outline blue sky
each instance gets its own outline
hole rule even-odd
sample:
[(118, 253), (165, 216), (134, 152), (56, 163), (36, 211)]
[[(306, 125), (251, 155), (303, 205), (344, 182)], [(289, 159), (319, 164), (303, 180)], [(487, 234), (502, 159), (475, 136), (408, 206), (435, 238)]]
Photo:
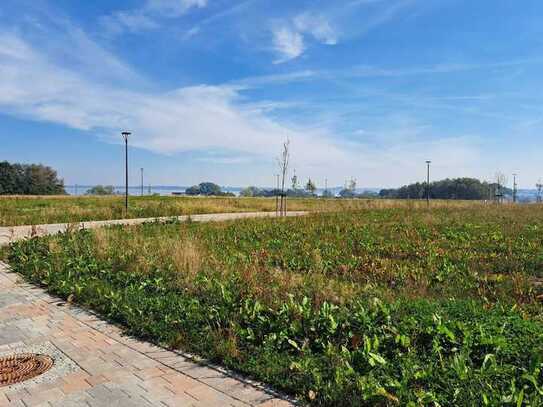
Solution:
[(209, 180), (225, 185), (272, 185), (282, 141), (291, 141), (291, 162), (301, 180), (311, 177), (319, 184), (342, 185), (347, 178), (356, 178), (360, 187), (390, 187), (420, 180), (425, 176), (425, 160), (432, 159), (432, 178), (471, 176), (490, 180), (498, 170), (512, 179), (512, 173), (518, 173), (520, 187), (532, 187), (543, 174), (540, 149), (543, 126), (543, 2), (536, 0), (349, 0), (323, 1), (244, 0), (129, 0), (123, 1), (1, 0), (0, 17), (0, 160), (44, 163), (55, 167), (68, 184), (123, 183), (123, 152), (119, 133), (123, 129), (131, 129), (130, 176), (132, 184), (138, 184), (140, 166), (145, 168), (148, 183), (183, 185)]

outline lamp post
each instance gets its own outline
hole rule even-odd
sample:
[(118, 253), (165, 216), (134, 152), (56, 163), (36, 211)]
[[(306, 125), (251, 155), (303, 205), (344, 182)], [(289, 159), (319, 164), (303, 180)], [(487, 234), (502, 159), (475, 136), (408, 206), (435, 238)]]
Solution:
[(131, 134), (131, 132), (125, 131), (124, 130), (121, 134), (124, 140), (125, 144), (125, 216), (127, 216), (128, 210), (128, 138)]
[(426, 197), (427, 203), (427, 207), (429, 207), (430, 203), (430, 167), (431, 161), (429, 160), (426, 161), (427, 167), (427, 182), (426, 187), (427, 185)]

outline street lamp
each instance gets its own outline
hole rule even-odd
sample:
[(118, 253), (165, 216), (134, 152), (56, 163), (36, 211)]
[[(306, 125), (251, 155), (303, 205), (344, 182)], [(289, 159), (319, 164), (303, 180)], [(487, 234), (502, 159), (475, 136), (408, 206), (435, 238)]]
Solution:
[(427, 188), (426, 195), (427, 205), (429, 208), (430, 202), (430, 167), (431, 161), (429, 160), (426, 161), (427, 167)]
[(124, 140), (125, 144), (125, 216), (127, 216), (128, 210), (128, 138), (131, 134), (131, 132), (125, 131), (124, 130), (121, 134)]

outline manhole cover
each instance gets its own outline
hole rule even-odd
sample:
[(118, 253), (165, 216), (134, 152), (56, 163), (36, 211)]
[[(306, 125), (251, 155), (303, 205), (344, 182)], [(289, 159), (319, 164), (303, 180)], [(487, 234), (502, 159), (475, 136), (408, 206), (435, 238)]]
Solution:
[(50, 357), (42, 354), (20, 353), (22, 354), (17, 354), (0, 357), (0, 387), (10, 385), (28, 380), (42, 374), (48, 370), (53, 366), (54, 360)]

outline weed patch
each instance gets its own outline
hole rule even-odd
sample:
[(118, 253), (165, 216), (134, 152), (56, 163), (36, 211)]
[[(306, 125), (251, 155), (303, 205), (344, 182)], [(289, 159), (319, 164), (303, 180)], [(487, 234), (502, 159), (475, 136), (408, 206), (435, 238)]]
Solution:
[(315, 405), (331, 406), (376, 405), (541, 405), (543, 401), (543, 325), (540, 320), (541, 308), (534, 282), (540, 277), (543, 256), (540, 230), (543, 220), (538, 210), (504, 209), (498, 213), (476, 207), (467, 209), (442, 208), (431, 211), (395, 208), (313, 215), (307, 218), (246, 220), (219, 224), (149, 224), (129, 228), (113, 227), (97, 231), (84, 231), (33, 239), (11, 245), (8, 255), (11, 266), (31, 281), (64, 298), (69, 298), (123, 325), (132, 334), (168, 346), (194, 352), (259, 379)]

